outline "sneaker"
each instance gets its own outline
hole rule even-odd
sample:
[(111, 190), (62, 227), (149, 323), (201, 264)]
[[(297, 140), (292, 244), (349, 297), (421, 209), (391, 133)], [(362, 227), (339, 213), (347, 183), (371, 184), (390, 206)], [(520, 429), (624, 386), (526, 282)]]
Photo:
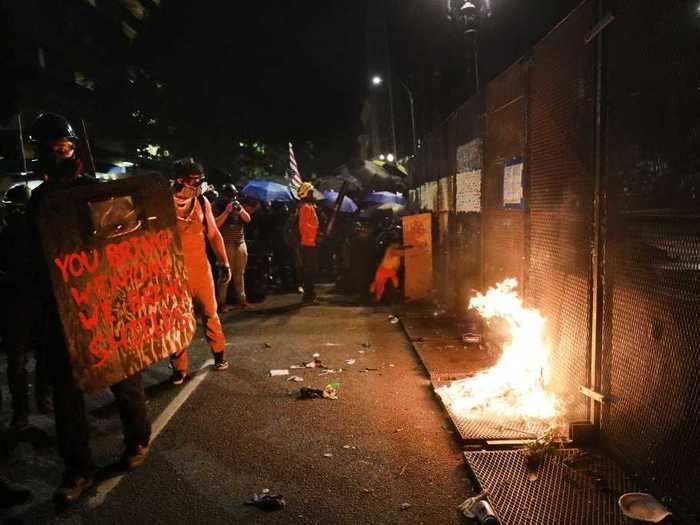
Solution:
[(128, 469), (131, 470), (137, 469), (143, 465), (149, 452), (149, 448), (147, 446), (139, 445), (134, 449), (125, 451), (123, 458), (123, 462)]
[(66, 479), (56, 491), (54, 497), (57, 503), (69, 504), (78, 501), (83, 494), (94, 485), (94, 480), (90, 477), (78, 477), (80, 478)]
[(225, 360), (223, 351), (214, 354), (215, 361), (213, 367), (214, 371), (221, 371), (225, 370), (229, 368), (229, 363)]
[(187, 376), (187, 374), (183, 372), (177, 370), (173, 370), (173, 373), (170, 379), (171, 384), (178, 385), (179, 385), (183, 384)]

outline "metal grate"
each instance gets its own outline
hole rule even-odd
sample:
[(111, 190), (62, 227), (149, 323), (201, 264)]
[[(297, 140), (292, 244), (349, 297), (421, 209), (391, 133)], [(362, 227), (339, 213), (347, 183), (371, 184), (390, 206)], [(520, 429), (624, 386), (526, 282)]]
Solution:
[(463, 441), (470, 442), (483, 442), (487, 440), (515, 440), (532, 439), (545, 433), (549, 428), (549, 426), (541, 424), (523, 422), (522, 420), (516, 421), (511, 421), (503, 419), (475, 419), (462, 416), (452, 411), (450, 406), (444, 405), (455, 427), (458, 431)]
[(565, 449), (547, 455), (537, 469), (537, 479), (529, 482), (525, 456), (521, 451), (493, 451), (465, 452), (465, 458), (479, 486), (488, 492), (490, 502), (504, 525), (630, 525), (634, 522), (625, 517), (618, 508), (617, 500), (621, 494), (640, 490), (637, 482), (627, 476), (616, 464), (597, 453), (583, 451), (579, 449)]

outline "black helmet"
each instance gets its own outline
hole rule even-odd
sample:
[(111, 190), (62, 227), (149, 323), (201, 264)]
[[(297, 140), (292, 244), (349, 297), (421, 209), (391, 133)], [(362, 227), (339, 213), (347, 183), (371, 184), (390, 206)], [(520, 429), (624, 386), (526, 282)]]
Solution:
[(221, 194), (227, 196), (233, 196), (234, 198), (238, 196), (238, 191), (235, 185), (230, 183), (226, 183), (221, 186), (220, 191)]
[(193, 174), (200, 174), (204, 180), (204, 170), (202, 165), (190, 157), (178, 160), (174, 162), (172, 167), (171, 178), (176, 179), (184, 178)]
[(34, 122), (31, 129), (31, 138), (34, 143), (44, 143), (59, 139), (68, 139), (74, 142), (79, 142), (79, 138), (71, 125), (65, 117), (51, 113), (41, 113)]

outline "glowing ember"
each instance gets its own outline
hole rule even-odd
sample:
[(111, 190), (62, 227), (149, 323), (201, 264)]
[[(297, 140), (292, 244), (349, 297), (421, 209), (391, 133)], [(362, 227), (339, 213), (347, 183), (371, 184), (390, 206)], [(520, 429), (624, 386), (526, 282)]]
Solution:
[(443, 400), (454, 412), (463, 417), (478, 419), (490, 418), (553, 420), (557, 414), (557, 399), (545, 390), (549, 380), (548, 354), (544, 338), (545, 320), (537, 310), (525, 308), (515, 292), (518, 282), (514, 279), (507, 279), (493, 287), (484, 296), (480, 293), (471, 299), (469, 307), (477, 309), (488, 323), (500, 318), (508, 325), (510, 340), (503, 345), (503, 354), (495, 366), (470, 378), (454, 382), (437, 390)]

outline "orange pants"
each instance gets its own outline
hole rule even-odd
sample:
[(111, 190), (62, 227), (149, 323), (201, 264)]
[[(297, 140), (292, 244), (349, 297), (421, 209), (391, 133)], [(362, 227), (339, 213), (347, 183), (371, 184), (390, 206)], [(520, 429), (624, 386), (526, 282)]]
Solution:
[[(214, 283), (210, 265), (205, 255), (198, 257), (190, 257), (185, 251), (185, 265), (188, 278), (188, 282), (195, 310), (199, 314), (204, 325), (205, 336), (212, 352), (217, 353), (223, 352), (225, 347), (225, 338), (220, 320), (217, 313), (217, 304)], [(174, 369), (181, 372), (186, 373), (188, 369), (188, 360), (187, 347), (179, 352), (171, 355), (171, 362)]]
[(380, 265), (376, 272), (374, 281), (370, 284), (370, 292), (373, 292), (375, 296), (374, 300), (377, 302), (381, 301), (385, 288), (386, 282), (390, 279), (395, 289), (399, 287), (399, 280), (395, 269), (390, 269)]

